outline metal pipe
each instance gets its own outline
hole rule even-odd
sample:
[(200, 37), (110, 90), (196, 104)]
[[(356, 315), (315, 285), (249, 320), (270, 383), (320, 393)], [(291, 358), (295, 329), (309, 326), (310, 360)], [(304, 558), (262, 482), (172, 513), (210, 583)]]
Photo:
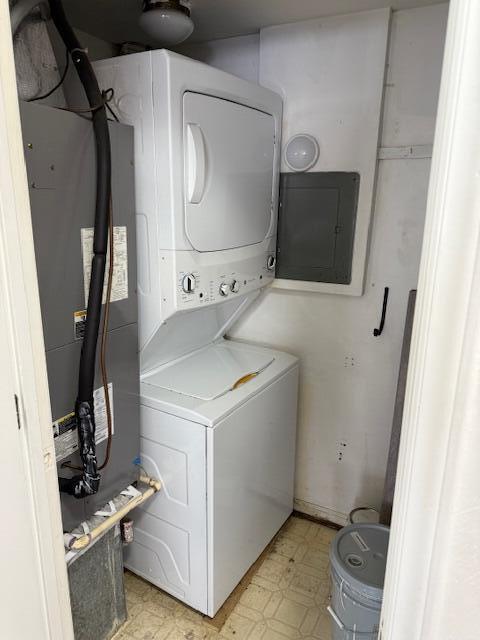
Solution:
[(70, 540), (67, 549), (75, 551), (79, 551), (86, 548), (95, 540), (115, 525), (131, 511), (150, 498), (155, 493), (161, 490), (161, 482), (152, 478), (144, 476), (140, 476), (140, 481), (150, 487), (147, 490), (134, 498), (116, 512), (106, 518), (101, 524), (82, 536)]

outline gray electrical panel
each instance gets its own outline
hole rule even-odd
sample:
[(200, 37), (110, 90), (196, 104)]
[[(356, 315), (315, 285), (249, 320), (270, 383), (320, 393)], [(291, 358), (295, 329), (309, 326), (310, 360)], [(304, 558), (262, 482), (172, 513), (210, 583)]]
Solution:
[(348, 172), (312, 172), (310, 173), (282, 173), (280, 183), (280, 199), (277, 242), (277, 258), (276, 277), (286, 279), (344, 284), (349, 284), (351, 280), (354, 238), (360, 177), (358, 173)]
[[(77, 391), (78, 369), (84, 324), (95, 209), (96, 181), (95, 147), (92, 125), (88, 118), (44, 105), (22, 103), (21, 108), (22, 128), (29, 186), (37, 270), (42, 316), (55, 444), (59, 476), (68, 477), (80, 473), (61, 465), (67, 463), (80, 467), (75, 423), (72, 419)], [(113, 411), (113, 434), (110, 462), (101, 472), (100, 492), (88, 499), (80, 500), (65, 494), (60, 494), (64, 530), (69, 530), (91, 515), (134, 480), (137, 474), (135, 462), (139, 454), (139, 375), (137, 335), (136, 256), (133, 153), (133, 128), (113, 122), (109, 124), (112, 150), (112, 204), (114, 229), (115, 264), (109, 323), (106, 358)], [(106, 447), (106, 425), (104, 396), (97, 358), (95, 389), (97, 436), (97, 458), (100, 465), (104, 459)]]

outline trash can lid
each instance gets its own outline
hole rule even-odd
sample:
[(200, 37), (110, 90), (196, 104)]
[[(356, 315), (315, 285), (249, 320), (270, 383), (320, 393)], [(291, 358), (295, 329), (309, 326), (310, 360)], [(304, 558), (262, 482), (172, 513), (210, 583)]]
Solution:
[(330, 550), (330, 561), (332, 567), (346, 584), (354, 590), (370, 599), (378, 601), (382, 600), (389, 536), (389, 528), (379, 524), (365, 524), (355, 523), (340, 530), (332, 542)]

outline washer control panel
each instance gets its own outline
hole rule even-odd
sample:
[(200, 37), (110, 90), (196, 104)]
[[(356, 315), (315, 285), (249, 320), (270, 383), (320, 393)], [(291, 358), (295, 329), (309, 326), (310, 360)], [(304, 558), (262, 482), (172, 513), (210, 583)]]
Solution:
[(226, 264), (219, 264), (219, 257), (195, 252), (161, 252), (161, 282), (170, 284), (162, 287), (162, 316), (166, 318), (179, 311), (190, 310), (227, 301), (265, 287), (273, 281), (275, 265), (275, 239), (273, 238), (264, 246), (264, 250), (243, 258), (245, 251), (223, 256)]
[(228, 296), (230, 291), (230, 287), (226, 282), (222, 282), (219, 287), (219, 292), (221, 296), (226, 297)]
[(196, 279), (194, 275), (190, 273), (183, 276), (182, 281), (182, 288), (183, 292), (189, 294), (189, 293), (193, 293), (195, 291), (196, 283)]

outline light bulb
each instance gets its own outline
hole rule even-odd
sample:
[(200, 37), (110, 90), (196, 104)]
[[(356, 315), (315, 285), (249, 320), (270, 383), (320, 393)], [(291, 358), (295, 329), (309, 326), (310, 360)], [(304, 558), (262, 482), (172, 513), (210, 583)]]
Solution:
[(139, 24), (143, 31), (151, 37), (157, 43), (163, 45), (172, 45), (180, 43), (190, 36), (194, 28), (194, 24), (190, 17), (190, 12), (188, 8), (178, 2), (180, 1), (171, 0), (163, 2), (155, 2), (155, 0), (145, 0), (142, 13), (139, 19)]

